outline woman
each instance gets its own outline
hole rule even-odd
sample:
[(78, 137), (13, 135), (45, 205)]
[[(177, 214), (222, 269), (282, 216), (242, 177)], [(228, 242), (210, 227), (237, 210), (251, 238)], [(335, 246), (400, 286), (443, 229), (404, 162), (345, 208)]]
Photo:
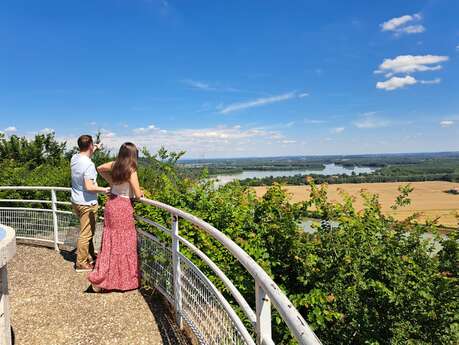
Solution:
[(101, 250), (97, 258), (95, 268), (88, 276), (94, 291), (109, 290), (125, 291), (139, 288), (139, 273), (137, 251), (137, 236), (133, 214), (133, 208), (130, 199), (134, 197), (138, 199), (143, 196), (139, 186), (137, 171), (138, 150), (134, 144), (127, 142), (121, 145), (116, 161), (100, 165), (97, 169), (100, 174), (111, 186), (111, 194), (105, 206), (104, 217), (104, 226)]

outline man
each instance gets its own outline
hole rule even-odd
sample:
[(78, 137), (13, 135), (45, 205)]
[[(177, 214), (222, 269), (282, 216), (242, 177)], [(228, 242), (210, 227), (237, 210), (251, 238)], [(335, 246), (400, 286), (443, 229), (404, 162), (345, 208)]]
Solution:
[(76, 272), (91, 271), (93, 268), (93, 263), (96, 257), (94, 249), (93, 238), (96, 228), (96, 221), (98, 206), (97, 193), (108, 193), (111, 189), (97, 186), (97, 172), (94, 164), (91, 159), (94, 152), (99, 146), (94, 144), (91, 135), (83, 135), (78, 138), (79, 153), (74, 155), (71, 160), (71, 174), (72, 184), (71, 199), (73, 208), (80, 221), (80, 231), (77, 243), (77, 257), (75, 267)]

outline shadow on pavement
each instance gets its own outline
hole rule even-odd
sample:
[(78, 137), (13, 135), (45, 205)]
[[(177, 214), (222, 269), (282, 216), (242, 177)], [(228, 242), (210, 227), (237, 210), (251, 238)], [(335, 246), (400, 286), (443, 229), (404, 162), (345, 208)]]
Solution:
[(193, 344), (179, 328), (175, 322), (174, 316), (171, 313), (167, 304), (163, 296), (153, 290), (148, 290), (141, 288), (140, 292), (148, 305), (157, 323), (161, 336), (164, 345), (191, 345)]

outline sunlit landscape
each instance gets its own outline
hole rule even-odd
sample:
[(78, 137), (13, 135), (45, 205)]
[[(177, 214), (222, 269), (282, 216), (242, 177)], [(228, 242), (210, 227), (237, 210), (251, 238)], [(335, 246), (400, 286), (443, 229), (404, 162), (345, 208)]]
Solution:
[(58, 1), (3, 0), (0, 4), (0, 257), (0, 345), (274, 345), (459, 345), (459, 0), (242, 1), (118, 0)]
[[(414, 189), (410, 196), (411, 200), (410, 205), (400, 210), (393, 210), (390, 208), (399, 193), (398, 189), (403, 183), (397, 183), (345, 184), (336, 185), (332, 185), (328, 187), (329, 196), (332, 201), (342, 201), (341, 192), (344, 192), (356, 198), (356, 206), (359, 210), (363, 209), (363, 201), (359, 193), (364, 190), (370, 193), (377, 194), (382, 205), (382, 209), (385, 214), (392, 215), (398, 220), (402, 220), (415, 213), (419, 213), (418, 221), (422, 222), (428, 220), (432, 221), (437, 220), (438, 224), (450, 229), (457, 229), (458, 223), (459, 198), (456, 195), (448, 193), (449, 190), (459, 190), (459, 183), (449, 182), (437, 182), (413, 182), (411, 184)], [(284, 188), (291, 196), (291, 200), (294, 202), (309, 200), (310, 190), (309, 186), (288, 186)], [(268, 187), (254, 187), (257, 195), (262, 196), (266, 191)]]

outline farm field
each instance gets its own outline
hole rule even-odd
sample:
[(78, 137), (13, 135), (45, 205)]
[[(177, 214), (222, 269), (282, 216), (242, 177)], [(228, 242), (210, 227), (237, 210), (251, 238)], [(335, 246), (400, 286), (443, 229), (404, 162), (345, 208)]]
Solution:
[[(440, 181), (431, 181), (429, 182), (411, 182), (414, 189), (410, 195), (411, 201), (411, 205), (395, 211), (390, 208), (398, 194), (398, 186), (408, 184), (403, 182), (389, 183), (338, 184), (328, 186), (328, 192), (330, 200), (335, 201), (341, 201), (340, 190), (344, 191), (351, 195), (356, 197), (356, 207), (360, 210), (363, 206), (363, 201), (359, 194), (362, 189), (366, 190), (371, 193), (379, 195), (383, 210), (387, 214), (391, 214), (397, 219), (403, 219), (415, 212), (419, 212), (422, 221), (439, 217), (439, 224), (449, 228), (457, 228), (457, 220), (454, 213), (459, 212), (459, 195), (453, 195), (444, 192), (450, 189), (459, 188), (459, 183), (446, 182)], [(306, 201), (309, 197), (310, 186), (285, 186), (284, 188), (291, 194), (291, 198), (293, 202)], [(253, 187), (258, 196), (262, 196), (268, 187), (261, 186), (259, 187)]]

